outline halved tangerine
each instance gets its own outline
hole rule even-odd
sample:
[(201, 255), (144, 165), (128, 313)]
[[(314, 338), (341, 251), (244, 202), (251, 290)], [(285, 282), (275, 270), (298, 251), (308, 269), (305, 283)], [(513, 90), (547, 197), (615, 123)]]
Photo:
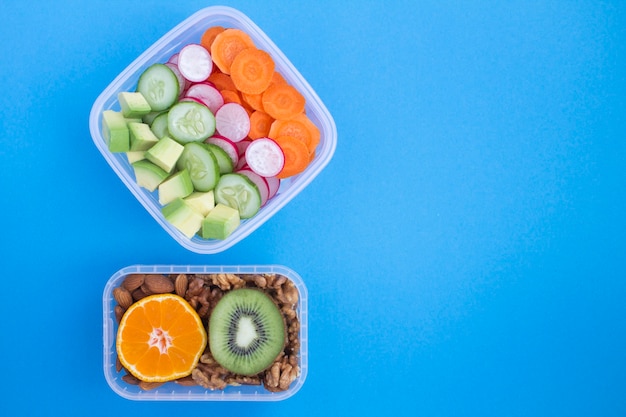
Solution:
[(130, 306), (121, 319), (116, 337), (116, 348), (120, 362), (134, 376), (141, 380), (149, 382), (164, 382), (174, 380), (189, 375), (197, 364), (207, 344), (207, 335), (200, 318), (197, 313), (184, 298), (174, 294), (155, 294), (141, 299)]

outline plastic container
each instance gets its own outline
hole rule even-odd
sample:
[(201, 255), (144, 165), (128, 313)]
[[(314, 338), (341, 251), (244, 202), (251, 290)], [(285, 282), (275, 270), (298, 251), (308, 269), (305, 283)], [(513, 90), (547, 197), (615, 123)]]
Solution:
[[(224, 266), (158, 265), (135, 265), (126, 267), (116, 272), (108, 281), (103, 292), (103, 359), (105, 379), (111, 388), (122, 397), (133, 400), (174, 400), (207, 401), (279, 401), (291, 397), (301, 388), (307, 376), (308, 364), (307, 290), (300, 276), (292, 270), (284, 266), (278, 265)], [(127, 275), (135, 273), (148, 273), (171, 274), (177, 273), (198, 274), (221, 273), (244, 274), (279, 274), (285, 276), (294, 283), (299, 293), (299, 301), (296, 309), (300, 323), (300, 330), (299, 334), (300, 344), (299, 362), (300, 374), (285, 392), (270, 392), (262, 386), (256, 385), (228, 386), (223, 390), (211, 390), (198, 386), (183, 386), (174, 382), (168, 382), (153, 391), (143, 391), (137, 386), (126, 383), (121, 378), (123, 374), (116, 371), (116, 358), (115, 339), (118, 328), (114, 311), (116, 303), (112, 295), (113, 289), (119, 286)]]
[[(263, 31), (245, 15), (234, 9), (222, 6), (211, 6), (198, 11), (175, 27), (144, 52), (116, 77), (113, 81), (99, 96), (93, 104), (90, 115), (90, 130), (93, 141), (105, 159), (114, 171), (145, 208), (170, 235), (184, 247), (197, 253), (209, 254), (224, 251), (246, 237), (269, 219), (307, 186), (322, 170), (330, 161), (336, 148), (337, 132), (333, 118), (315, 92), (293, 65)], [(136, 184), (132, 168), (124, 153), (111, 153), (107, 147), (101, 131), (101, 115), (104, 110), (120, 110), (117, 96), (120, 91), (133, 91), (136, 86), (139, 76), (147, 67), (156, 62), (166, 63), (168, 58), (188, 43), (198, 43), (203, 32), (209, 27), (215, 25), (237, 28), (249, 33), (257, 47), (271, 54), (276, 64), (276, 70), (281, 72), (285, 79), (300, 91), (305, 97), (307, 102), (305, 111), (309, 117), (320, 129), (321, 137), (314, 160), (304, 172), (296, 176), (283, 180), (278, 192), (253, 218), (242, 221), (240, 226), (225, 240), (207, 240), (196, 236), (190, 239), (166, 221), (161, 212), (157, 192), (150, 193)]]

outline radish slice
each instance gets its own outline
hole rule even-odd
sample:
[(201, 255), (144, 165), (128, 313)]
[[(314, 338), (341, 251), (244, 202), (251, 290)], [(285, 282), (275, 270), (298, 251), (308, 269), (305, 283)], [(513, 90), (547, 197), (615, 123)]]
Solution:
[(216, 129), (219, 134), (226, 137), (234, 142), (238, 142), (244, 139), (248, 135), (250, 127), (250, 119), (244, 107), (237, 103), (226, 103), (215, 113), (216, 123)]
[(177, 65), (178, 61), (178, 59), (179, 53), (175, 53), (171, 55), (167, 62), (169, 63), (173, 63), (173, 64)]
[(197, 83), (190, 86), (185, 93), (186, 97), (191, 97), (201, 100), (210, 110), (214, 115), (220, 107), (223, 106), (224, 102), (223, 96), (220, 93), (216, 88), (206, 83)]
[(275, 176), (280, 173), (284, 165), (284, 153), (278, 144), (272, 138), (260, 138), (252, 141), (246, 150), (245, 154), (246, 160), (251, 169), (258, 174), (265, 177)]
[(252, 141), (251, 139), (247, 138), (243, 140), (235, 143), (238, 149), (239, 156), (242, 157), (245, 155), (245, 151), (249, 145)]
[(250, 179), (250, 180), (256, 184), (261, 196), (261, 206), (265, 205), (269, 198), (269, 193), (270, 193), (268, 184), (264, 178), (250, 169), (243, 169), (236, 172), (240, 174), (244, 175)]
[(234, 167), (238, 166), (239, 160), (239, 155), (237, 147), (235, 143), (229, 139), (218, 135), (215, 135), (205, 140), (206, 143), (211, 143), (216, 145), (223, 149), (228, 155), (232, 161)]
[(178, 80), (179, 86), (179, 97), (180, 97), (184, 96), (185, 92), (187, 89), (189, 83), (186, 78), (182, 75), (178, 67), (175, 63), (169, 62), (168, 61), (165, 65), (169, 67), (176, 76)]
[(271, 199), (277, 193), (280, 186), (281, 180), (278, 178), (274, 176), (270, 177), (264, 177), (268, 185), (269, 191), (269, 197), (267, 198)]
[(248, 169), (249, 169), (249, 166), (245, 158), (245, 153), (243, 156), (242, 154), (239, 158), (238, 164), (236, 165), (235, 170)]
[(198, 44), (188, 44), (180, 50), (178, 58), (178, 67), (182, 75), (188, 80), (192, 82), (197, 82), (206, 80), (212, 72), (212, 66), (213, 64), (211, 56), (207, 49)]

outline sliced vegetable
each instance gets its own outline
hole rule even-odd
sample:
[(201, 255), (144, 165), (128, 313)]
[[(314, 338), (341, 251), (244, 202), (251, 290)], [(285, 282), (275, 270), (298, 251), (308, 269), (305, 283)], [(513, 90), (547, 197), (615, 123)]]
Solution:
[(165, 110), (172, 106), (177, 101), (181, 87), (175, 74), (168, 66), (164, 64), (156, 63), (147, 68), (140, 76), (137, 86), (137, 91), (141, 93), (145, 98), (153, 111), (160, 111)]
[(227, 153), (230, 158), (232, 162), (233, 167), (237, 166), (239, 159), (239, 151), (236, 143), (227, 138), (220, 135), (215, 135), (205, 140), (205, 143), (213, 144), (221, 148)]
[(269, 192), (269, 199), (273, 198), (277, 193), (280, 187), (281, 180), (278, 178), (274, 176), (275, 177), (265, 177), (266, 183), (268, 184)]
[(201, 143), (191, 142), (184, 145), (184, 149), (176, 165), (178, 170), (184, 170), (188, 171), (194, 190), (204, 192), (209, 191), (214, 189), (218, 181), (220, 173), (219, 166), (214, 154)]
[(188, 101), (186, 102), (179, 102), (173, 106), (168, 113), (168, 131), (173, 138), (182, 143), (205, 140), (215, 132), (216, 122), (215, 117), (207, 107), (195, 102)]
[(263, 94), (263, 107), (266, 113), (267, 113), (275, 119), (289, 119), (294, 117), (298, 114), (303, 112), (305, 107), (305, 99), (299, 91), (291, 85), (275, 83), (268, 87)]
[(211, 26), (203, 33), (201, 37), (200, 44), (204, 47), (209, 51), (211, 50), (211, 46), (214, 40), (217, 35), (226, 29), (222, 26), (216, 25), (218, 26)]
[(220, 108), (215, 115), (216, 130), (221, 135), (226, 137), (234, 142), (238, 142), (244, 139), (248, 134), (250, 127), (250, 120), (247, 112), (240, 104), (234, 103), (227, 103)]
[(271, 82), (275, 67), (274, 61), (270, 55), (266, 51), (252, 47), (243, 50), (236, 55), (232, 62), (230, 72), (232, 81), (240, 92), (248, 94), (260, 94), (265, 91)]
[(184, 97), (189, 97), (197, 99), (207, 106), (214, 115), (220, 107), (224, 104), (224, 98), (216, 88), (211, 84), (207, 82), (197, 83), (190, 86), (186, 92)]
[(199, 44), (189, 44), (184, 46), (179, 53), (177, 65), (182, 75), (188, 80), (192, 82), (198, 82), (206, 80), (212, 72), (213, 61), (209, 52), (206, 48)]
[(216, 204), (217, 202), (238, 210), (241, 219), (251, 218), (257, 213), (261, 206), (261, 196), (258, 187), (248, 178), (245, 175), (234, 173), (222, 175), (214, 191)]
[(251, 142), (247, 148), (245, 153), (246, 161), (251, 170), (264, 177), (275, 176), (282, 171), (285, 164), (285, 155), (282, 149), (277, 142), (269, 138), (259, 138)]
[(169, 135), (168, 128), (168, 112), (164, 111), (155, 117), (150, 125), (151, 129), (157, 138), (161, 138)]
[(264, 137), (272, 137), (270, 134), (270, 129), (274, 120), (272, 117), (263, 111), (258, 110), (253, 112), (250, 116), (250, 130), (248, 136), (252, 139), (256, 139)]
[(290, 136), (280, 136), (275, 139), (276, 143), (280, 146), (284, 153), (285, 160), (284, 162), (284, 166), (280, 173), (275, 176), (282, 179), (301, 173), (308, 165), (310, 161), (310, 155), (306, 144), (297, 138)]
[(203, 143), (204, 146), (214, 155), (219, 167), (219, 173), (222, 174), (233, 172), (234, 165), (228, 154), (220, 147), (216, 145), (209, 143)]
[(212, 43), (210, 51), (213, 61), (224, 74), (230, 74), (230, 67), (236, 55), (244, 49), (255, 46), (253, 40), (248, 34), (241, 30), (236, 28), (230, 28), (223, 31), (217, 35)]
[(258, 174), (250, 169), (244, 169), (237, 171), (238, 174), (242, 174), (249, 178), (253, 182), (254, 182), (258, 189), (260, 193), (261, 199), (261, 207), (265, 205), (269, 198), (269, 186), (267, 182), (264, 177)]

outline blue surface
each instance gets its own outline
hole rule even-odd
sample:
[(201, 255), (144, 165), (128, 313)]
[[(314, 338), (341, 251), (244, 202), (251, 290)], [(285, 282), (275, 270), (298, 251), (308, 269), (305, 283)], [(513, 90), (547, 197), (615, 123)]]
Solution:
[[(198, 255), (180, 247), (146, 212), (103, 160), (89, 136), (88, 115), (95, 98), (134, 58), (179, 22), (211, 2), (8, 1), (0, 3), (0, 89), (0, 169), (4, 296), (0, 305), (1, 415), (115, 416), (154, 413), (181, 415), (335, 415), (626, 416), (626, 220), (626, 110), (626, 3), (617, 1), (450, 2), (446, 1), (365, 2), (222, 2), (243, 11), (271, 37), (319, 94), (336, 121), (339, 137), (334, 159), (309, 187), (247, 239), (219, 255)], [(284, 264), (301, 273), (309, 292), (309, 372), (305, 386), (293, 397), (281, 403), (150, 403), (124, 400), (109, 389), (102, 372), (102, 290), (107, 279), (121, 267), (138, 263), (213, 264)]]

